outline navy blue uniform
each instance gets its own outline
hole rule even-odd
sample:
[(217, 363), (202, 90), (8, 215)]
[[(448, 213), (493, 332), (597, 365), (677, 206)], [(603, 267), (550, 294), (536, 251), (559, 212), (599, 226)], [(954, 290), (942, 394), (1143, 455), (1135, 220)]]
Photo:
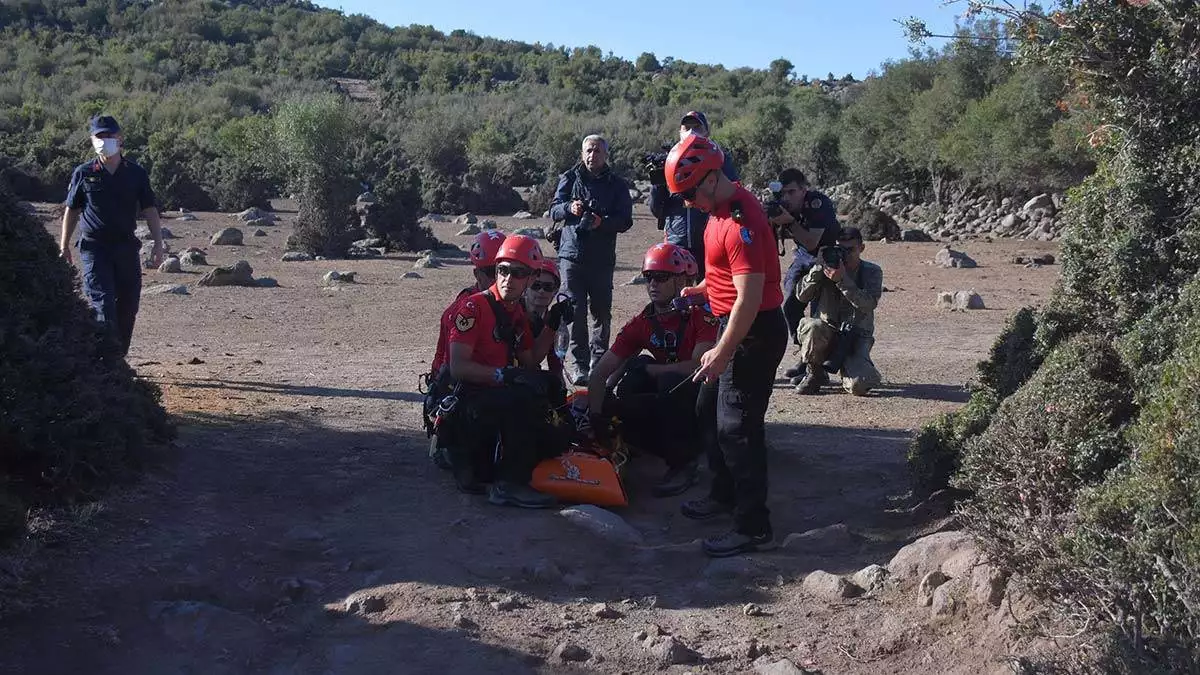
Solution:
[(816, 249), (804, 252), (798, 244), (792, 261), (783, 279), (784, 301), (784, 313), (792, 341), (798, 345), (796, 332), (804, 313), (804, 305), (795, 298), (795, 288), (813, 264), (813, 258), (821, 247), (836, 244), (840, 229), (834, 204), (831, 199), (821, 192), (809, 190), (805, 196), (803, 206), (799, 214), (793, 214), (797, 222), (791, 225), (793, 231), (823, 229), (823, 233)]
[[(704, 278), (704, 231), (709, 214), (699, 209), (685, 207), (683, 197), (671, 195), (666, 185), (653, 185), (650, 190), (648, 203), (651, 214), (662, 221), (664, 233), (664, 242), (675, 244), (689, 250), (696, 259), (699, 267), (698, 280)], [(738, 181), (738, 174), (731, 155), (726, 153), (722, 171), (730, 181)]]
[(150, 186), (147, 172), (139, 165), (123, 156), (116, 171), (111, 174), (100, 160), (94, 160), (74, 168), (64, 205), (74, 209), (82, 209), (79, 226), (78, 246), (83, 275), (83, 287), (99, 321), (115, 329), (124, 355), (128, 350), (138, 309), (142, 283), (139, 239), (135, 235), (137, 215), (147, 208), (155, 206), (155, 196)]

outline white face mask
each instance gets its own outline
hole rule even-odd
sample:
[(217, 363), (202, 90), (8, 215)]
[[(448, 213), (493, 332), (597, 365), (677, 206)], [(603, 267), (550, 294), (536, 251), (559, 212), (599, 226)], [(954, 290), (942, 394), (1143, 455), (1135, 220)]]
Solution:
[(119, 141), (115, 138), (106, 138), (104, 139), (92, 137), (92, 143), (94, 148), (98, 155), (102, 157), (111, 157), (119, 153)]

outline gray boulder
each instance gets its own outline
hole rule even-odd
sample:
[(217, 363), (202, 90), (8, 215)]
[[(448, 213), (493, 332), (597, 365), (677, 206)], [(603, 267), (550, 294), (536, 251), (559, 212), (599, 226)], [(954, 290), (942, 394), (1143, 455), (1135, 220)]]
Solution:
[(253, 236), (258, 237), (264, 237), (269, 236), (267, 232), (261, 229), (257, 229), (253, 232)]
[(254, 286), (258, 285), (253, 276), (253, 271), (249, 263), (244, 260), (239, 260), (234, 265), (227, 267), (217, 267), (210, 271), (196, 283), (201, 286)]
[(861, 593), (860, 589), (840, 576), (832, 574), (822, 570), (816, 570), (807, 575), (802, 583), (803, 590), (812, 596), (827, 600), (838, 600), (853, 597)]
[(489, 219), (485, 219), (479, 223), (482, 230), (490, 230), (497, 229), (497, 225), (496, 221)]
[(481, 231), (477, 224), (470, 224), (465, 227), (457, 232), (455, 236), (471, 236), (478, 235)]
[(188, 295), (188, 290), (186, 286), (181, 284), (159, 284), (146, 287), (141, 291), (141, 296), (174, 294), (177, 295)]
[(180, 260), (182, 264), (190, 266), (203, 266), (208, 264), (204, 252), (194, 248), (190, 248), (182, 252), (180, 256)]
[(1055, 206), (1054, 201), (1051, 195), (1043, 193), (1029, 200), (1023, 205), (1021, 210), (1025, 212), (1032, 212), (1037, 209), (1044, 209), (1052, 213), (1055, 211)]
[(528, 236), (537, 239), (545, 239), (545, 233), (543, 229), (539, 227), (531, 227), (527, 228), (520, 228), (514, 231), (514, 234)]
[(158, 272), (169, 273), (178, 273), (182, 272), (182, 266), (179, 258), (173, 256), (165, 259), (158, 268)]
[(597, 506), (585, 504), (561, 510), (558, 514), (565, 518), (571, 523), (615, 543), (637, 545), (642, 543), (643, 539), (641, 533), (630, 525), (620, 516)]
[(258, 208), (252, 207), (233, 215), (236, 219), (242, 222), (247, 223), (260, 220), (267, 220), (269, 224), (275, 222), (276, 216), (270, 212)]
[(435, 255), (426, 255), (418, 259), (414, 264), (414, 269), (431, 269), (440, 268), (443, 266), (440, 260)]
[(973, 268), (977, 267), (976, 261), (964, 253), (952, 249), (948, 246), (939, 250), (934, 259), (934, 264), (940, 267), (947, 268)]
[(463, 225), (475, 224), (478, 220), (474, 214), (469, 212), (460, 215), (454, 219), (454, 224)]
[(313, 261), (314, 257), (310, 253), (299, 251), (290, 251), (284, 253), (281, 259), (282, 262), (306, 262)]
[(175, 218), (175, 220), (180, 221), (187, 222), (194, 221), (198, 220), (197, 217), (190, 213), (185, 213)]
[(937, 305), (938, 307), (955, 311), (963, 311), (981, 309), (986, 308), (981, 297), (973, 291), (957, 291), (955, 292), (942, 292), (938, 294)]
[(213, 245), (226, 245), (239, 246), (243, 245), (243, 233), (240, 229), (229, 227), (221, 230), (212, 236), (210, 243)]
[(904, 242), (932, 242), (933, 238), (928, 233), (923, 230), (915, 228), (901, 230), (900, 240)]
[(325, 286), (334, 286), (345, 283), (356, 283), (355, 278), (355, 272), (349, 271), (328, 271), (322, 278), (322, 284)]
[(515, 219), (521, 220), (532, 219), (533, 215), (527, 211), (519, 211), (511, 216)]

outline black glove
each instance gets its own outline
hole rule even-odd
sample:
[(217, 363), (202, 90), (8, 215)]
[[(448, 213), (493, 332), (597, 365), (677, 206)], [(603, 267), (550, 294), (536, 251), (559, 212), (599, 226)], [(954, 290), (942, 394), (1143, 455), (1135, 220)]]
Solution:
[(546, 325), (556, 332), (557, 332), (563, 323), (570, 324), (574, 321), (575, 313), (574, 299), (569, 297), (564, 297), (551, 306), (547, 314)]
[(507, 386), (514, 386), (525, 387), (538, 396), (544, 396), (548, 395), (547, 381), (540, 371), (511, 366), (502, 369), (502, 383)]

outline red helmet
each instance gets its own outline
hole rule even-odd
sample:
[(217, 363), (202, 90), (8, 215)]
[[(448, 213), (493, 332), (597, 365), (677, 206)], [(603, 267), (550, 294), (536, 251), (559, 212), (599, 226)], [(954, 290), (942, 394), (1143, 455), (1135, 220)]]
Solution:
[(539, 273), (546, 273), (551, 275), (555, 278), (556, 282), (561, 284), (561, 278), (557, 263), (554, 260), (543, 258), (537, 269)]
[(524, 265), (534, 270), (540, 270), (543, 257), (540, 246), (536, 240), (526, 235), (512, 235), (505, 238), (495, 257), (496, 264), (502, 261), (510, 261)]
[(646, 253), (642, 267), (642, 272), (653, 271), (660, 271), (675, 274), (686, 274), (688, 267), (684, 254), (685, 250), (675, 244), (665, 243), (654, 244)]
[(693, 278), (699, 275), (699, 266), (696, 259), (690, 250), (680, 247), (682, 255), (683, 255), (686, 268), (685, 275)]
[(722, 169), (724, 162), (724, 156), (720, 148), (708, 138), (694, 134), (687, 134), (683, 139), (673, 146), (668, 155), (665, 166), (667, 185), (671, 193), (677, 194), (685, 192), (699, 184), (710, 171)]
[(469, 250), (469, 256), (475, 267), (480, 268), (493, 267), (496, 263), (496, 257), (505, 239), (505, 234), (497, 230), (484, 230), (475, 236)]

